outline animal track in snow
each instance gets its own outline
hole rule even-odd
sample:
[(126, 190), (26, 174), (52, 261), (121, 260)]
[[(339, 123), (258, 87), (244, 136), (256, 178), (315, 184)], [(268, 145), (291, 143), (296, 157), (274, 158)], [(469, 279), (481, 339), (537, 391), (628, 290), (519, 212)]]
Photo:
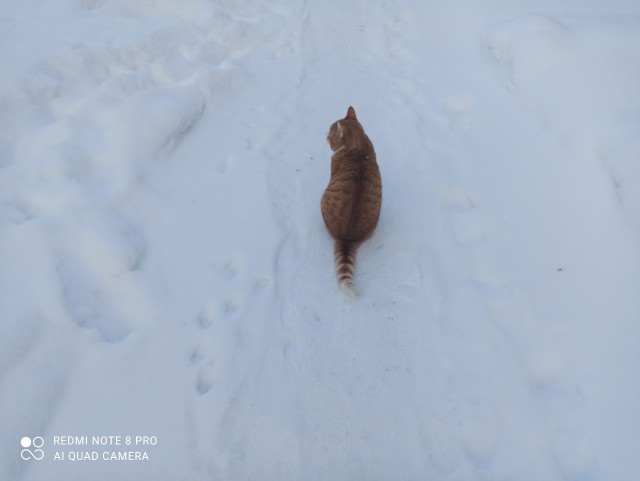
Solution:
[(217, 367), (215, 361), (209, 360), (200, 370), (197, 378), (196, 385), (196, 389), (199, 395), (203, 395), (209, 392), (216, 380), (217, 374)]
[(192, 325), (193, 346), (188, 353), (189, 361), (195, 370), (194, 388), (198, 395), (206, 395), (225, 372), (224, 366), (241, 351), (246, 342), (251, 342), (252, 333), (247, 332), (246, 320), (254, 308), (253, 304), (270, 285), (270, 279), (265, 276), (258, 276), (248, 271), (245, 256), (235, 256), (214, 265), (215, 279), (218, 283), (216, 290), (207, 301), (201, 305), (193, 323), (187, 325)]
[(196, 320), (197, 331), (194, 334), (195, 346), (190, 350), (189, 360), (197, 370), (195, 381), (195, 390), (200, 395), (204, 395), (210, 390), (216, 379), (216, 364), (214, 358), (215, 354), (212, 342), (219, 341), (215, 338), (220, 334), (220, 322), (224, 319), (220, 315), (220, 311), (218, 305), (213, 302), (207, 302), (202, 306), (201, 311)]
[(225, 316), (231, 316), (239, 313), (244, 304), (244, 299), (242, 295), (238, 294), (231, 298), (226, 301), (224, 305), (224, 312)]
[(197, 323), (200, 329), (205, 329), (209, 328), (218, 317), (218, 308), (216, 304), (212, 302), (204, 304), (199, 315), (197, 319)]
[(235, 258), (230, 260), (225, 264), (224, 269), (225, 274), (228, 280), (232, 280), (236, 278), (242, 269), (243, 265), (243, 260), (240, 258)]
[(197, 344), (193, 350), (190, 357), (190, 361), (193, 363), (198, 363), (204, 359), (208, 354), (210, 349), (204, 342), (200, 342), (202, 343)]

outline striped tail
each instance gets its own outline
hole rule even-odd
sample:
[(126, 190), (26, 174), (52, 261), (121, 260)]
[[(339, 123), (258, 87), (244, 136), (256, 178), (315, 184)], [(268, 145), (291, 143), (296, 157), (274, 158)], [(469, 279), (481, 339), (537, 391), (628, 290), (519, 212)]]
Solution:
[(355, 262), (355, 256), (359, 243), (349, 242), (350, 241), (335, 240), (334, 256), (336, 267), (338, 282), (341, 289), (352, 298), (358, 297), (358, 293), (353, 282), (353, 274)]

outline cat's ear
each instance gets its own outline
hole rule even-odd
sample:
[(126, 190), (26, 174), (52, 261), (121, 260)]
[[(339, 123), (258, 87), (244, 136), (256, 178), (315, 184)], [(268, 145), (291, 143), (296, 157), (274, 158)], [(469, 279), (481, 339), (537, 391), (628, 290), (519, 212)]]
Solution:
[(343, 138), (343, 129), (339, 121), (337, 123), (337, 127), (338, 133), (340, 138)]
[(351, 106), (349, 106), (346, 117), (344, 118), (348, 119), (357, 120), (356, 114), (354, 108)]

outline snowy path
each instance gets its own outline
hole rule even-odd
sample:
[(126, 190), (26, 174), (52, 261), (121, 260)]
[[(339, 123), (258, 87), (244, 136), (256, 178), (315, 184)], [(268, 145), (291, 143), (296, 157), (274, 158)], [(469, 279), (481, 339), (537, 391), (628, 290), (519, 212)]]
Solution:
[[(385, 0), (344, 2), (245, 2), (84, 0), (5, 8), (3, 36), (19, 47), (2, 51), (0, 110), (0, 285), (8, 295), (0, 307), (0, 479), (30, 481), (71, 479), (290, 480), (635, 480), (640, 430), (638, 368), (640, 259), (640, 172), (637, 168), (640, 55), (631, 47), (640, 38), (640, 10), (622, 0), (605, 8), (594, 2), (531, 3), (460, 2), (451, 6)], [(353, 302), (336, 287), (331, 241), (319, 214), (319, 200), (328, 180), (330, 152), (324, 136), (331, 122), (344, 114), (352, 104), (377, 150), (383, 181), (383, 209), (377, 233), (359, 250), (355, 279), (363, 298)], [(147, 463), (21, 461), (15, 444), (23, 435), (96, 435), (153, 434), (160, 440)], [(52, 27), (46, 18), (54, 13), (66, 21)]]

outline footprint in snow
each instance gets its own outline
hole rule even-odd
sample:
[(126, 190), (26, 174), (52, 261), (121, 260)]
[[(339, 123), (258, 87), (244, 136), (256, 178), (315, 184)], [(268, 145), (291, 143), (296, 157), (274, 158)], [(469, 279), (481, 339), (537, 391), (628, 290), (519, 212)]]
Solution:
[(206, 358), (210, 351), (209, 347), (206, 343), (202, 342), (197, 344), (192, 351), (190, 359), (191, 363), (197, 364), (201, 362), (202, 360)]
[(201, 369), (197, 377), (196, 386), (196, 390), (200, 396), (208, 393), (214, 384), (217, 377), (217, 368), (216, 364), (213, 360), (209, 360)]
[(217, 305), (212, 302), (208, 302), (203, 305), (200, 313), (197, 318), (197, 324), (200, 329), (208, 329), (214, 322), (218, 318), (219, 314), (219, 310)]
[(246, 278), (246, 259), (240, 256), (231, 258), (216, 268), (217, 276), (222, 283), (218, 290), (219, 299), (211, 299), (203, 303), (198, 314), (191, 325), (195, 327), (193, 333), (194, 343), (189, 355), (189, 361), (197, 371), (195, 378), (195, 390), (200, 395), (204, 395), (211, 389), (220, 373), (220, 362), (225, 360), (226, 356), (231, 354), (223, 352), (228, 347), (241, 345), (249, 335), (243, 330), (243, 321), (246, 309), (251, 307), (251, 302), (256, 299), (268, 288), (271, 282), (267, 276), (256, 276)]
[(214, 324), (219, 322), (220, 316), (220, 310), (217, 304), (212, 302), (208, 302), (203, 305), (200, 313), (196, 319), (195, 323), (199, 331), (197, 335), (198, 340), (191, 351), (189, 359), (190, 363), (198, 370), (195, 381), (195, 390), (200, 395), (206, 394), (211, 388), (215, 381), (215, 363), (212, 357), (213, 355), (210, 341), (211, 335), (204, 337), (204, 332), (209, 332)]

